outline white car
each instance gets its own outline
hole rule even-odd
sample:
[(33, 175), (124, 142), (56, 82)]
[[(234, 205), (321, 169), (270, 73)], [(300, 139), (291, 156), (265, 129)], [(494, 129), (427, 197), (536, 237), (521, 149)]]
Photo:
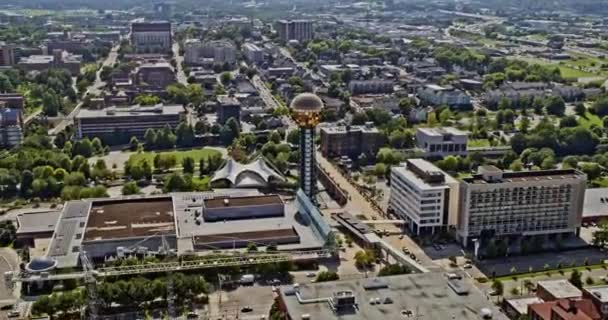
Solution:
[(317, 275), (313, 272), (307, 272), (306, 274), (306, 278), (307, 277), (311, 278), (316, 276)]

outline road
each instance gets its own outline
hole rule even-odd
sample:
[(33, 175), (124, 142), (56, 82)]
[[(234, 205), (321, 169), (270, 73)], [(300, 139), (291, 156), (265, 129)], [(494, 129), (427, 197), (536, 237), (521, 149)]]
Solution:
[[(108, 56), (104, 61), (101, 68), (97, 71), (96, 80), (92, 85), (88, 87), (84, 95), (96, 95), (100, 94), (102, 90), (105, 86), (105, 82), (102, 81), (100, 75), (103, 66), (111, 66), (117, 61), (117, 56), (118, 46), (113, 47)], [(73, 121), (79, 110), (84, 102), (80, 101), (71, 113), (63, 118), (55, 127), (49, 130), (49, 135), (55, 135), (65, 129), (66, 126), (73, 123)]]
[(33, 120), (42, 113), (43, 110), (41, 109), (39, 110), (38, 110), (28, 116), (23, 120), (24, 126), (26, 126)]
[[(377, 212), (360, 192), (318, 151), (316, 157), (319, 166), (324, 169), (337, 184), (346, 191), (349, 196), (349, 199), (347, 203), (342, 209), (343, 212), (347, 212), (355, 216), (360, 214), (364, 215), (368, 218), (380, 220), (384, 220), (387, 218), (382, 216)], [(434, 267), (435, 265), (420, 246), (409, 237), (405, 235), (401, 238), (394, 237), (390, 242), (395, 248), (406, 247), (420, 259), (425, 267)], [(388, 225), (380, 228), (388, 230), (398, 227)]]
[(182, 67), (182, 62), (184, 61), (184, 57), (180, 55), (179, 54), (179, 43), (175, 42), (173, 45), (172, 49), (173, 51), (173, 55), (176, 61), (177, 74), (177, 78), (178, 82), (184, 85), (188, 84), (187, 80), (187, 76), (184, 71)]
[(252, 83), (254, 86), (258, 91), (260, 95), (260, 96), (264, 102), (269, 108), (274, 109), (279, 108), (281, 105), (275, 98), (272, 94), (270, 90), (257, 74), (252, 79)]

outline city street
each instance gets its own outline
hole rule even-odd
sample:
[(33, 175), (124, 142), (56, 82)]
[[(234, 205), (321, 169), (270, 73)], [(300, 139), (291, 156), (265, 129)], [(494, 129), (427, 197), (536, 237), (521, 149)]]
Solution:
[(180, 55), (179, 54), (179, 43), (175, 42), (172, 47), (173, 52), (173, 56), (176, 62), (177, 75), (177, 79), (180, 84), (186, 85), (188, 84), (187, 80), (187, 76), (184, 71), (182, 65), (183, 60), (184, 62), (184, 57)]
[[(105, 82), (101, 81), (100, 74), (104, 66), (113, 66), (117, 59), (117, 54), (118, 46), (114, 46), (107, 57), (102, 64), (102, 68), (98, 70), (95, 82), (88, 88), (84, 95), (91, 95), (95, 96), (101, 94), (101, 89), (105, 86)], [(63, 117), (61, 121), (53, 128), (49, 129), (48, 134), (52, 136), (65, 129), (65, 127), (72, 123), (79, 110), (82, 106), (83, 102), (81, 100), (72, 111), (69, 115)]]

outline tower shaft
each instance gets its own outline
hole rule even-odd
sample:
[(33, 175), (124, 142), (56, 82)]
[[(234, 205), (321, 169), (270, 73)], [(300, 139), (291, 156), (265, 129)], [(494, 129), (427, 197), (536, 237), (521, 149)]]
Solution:
[(314, 141), (314, 134), (315, 130), (314, 127), (300, 127), (300, 164), (299, 168), (300, 172), (299, 176), (300, 178), (299, 183), (300, 187), (309, 198), (313, 200), (316, 192), (317, 176), (315, 144)]

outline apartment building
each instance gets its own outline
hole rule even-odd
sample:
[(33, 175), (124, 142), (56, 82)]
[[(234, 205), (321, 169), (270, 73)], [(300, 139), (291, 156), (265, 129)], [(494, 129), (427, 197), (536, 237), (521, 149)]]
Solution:
[(258, 46), (252, 43), (245, 43), (243, 46), (243, 50), (246, 58), (249, 62), (256, 63), (260, 63), (264, 61), (264, 53), (262, 49)]
[(80, 109), (75, 118), (76, 130), (76, 134), (79, 139), (87, 137), (92, 138), (96, 137), (105, 138), (116, 134), (125, 135), (129, 137), (134, 136), (142, 139), (147, 129), (161, 129), (168, 125), (173, 129), (177, 127), (185, 113), (183, 105), (166, 105), (160, 104), (155, 106), (134, 106), (117, 108), (115, 107), (98, 110), (88, 109)]
[(385, 143), (384, 138), (377, 128), (375, 128), (371, 122), (363, 126), (342, 126), (322, 127), (320, 130), (320, 137), (321, 151), (326, 158), (346, 156), (353, 158), (357, 158), (360, 154), (365, 154), (369, 156), (375, 156), (380, 148)]
[(446, 105), (452, 108), (467, 107), (471, 107), (471, 99), (469, 95), (460, 90), (450, 86), (443, 87), (438, 85), (430, 84), (420, 88), (417, 92), (419, 98), (425, 103), (438, 106), (441, 105)]
[(471, 244), (471, 240), (483, 237), (526, 236), (565, 234), (577, 234), (581, 224), (584, 198), (586, 187), (586, 175), (578, 171), (570, 169), (517, 172), (505, 172), (493, 166), (481, 166), (477, 175), (463, 179), (460, 188), (460, 205), (457, 236), (464, 246)]
[(18, 145), (22, 142), (23, 136), (22, 124), (21, 120), (22, 114), (21, 116), (22, 109), (11, 109), (6, 107), (2, 104), (0, 104), (0, 146), (10, 148)]
[(308, 41), (314, 39), (313, 23), (309, 20), (281, 20), (276, 23), (275, 28), (278, 34), (281, 41), (286, 42), (293, 40), (296, 40), (300, 42)]
[(350, 92), (354, 95), (361, 94), (373, 94), (392, 93), (394, 90), (394, 82), (389, 80), (383, 80), (375, 79), (373, 80), (357, 80), (349, 82), (349, 88)]
[(440, 128), (418, 128), (416, 132), (416, 146), (424, 151), (424, 156), (428, 158), (439, 158), (451, 155), (467, 156), (467, 150), (468, 134), (465, 132), (452, 127), (442, 127)]
[(236, 120), (240, 122), (241, 107), (241, 103), (234, 97), (227, 95), (221, 95), (217, 97), (216, 113), (217, 115), (217, 122), (223, 126), (230, 118), (234, 118)]
[(395, 166), (391, 168), (391, 191), (389, 201), (389, 207), (397, 216), (406, 221), (410, 231), (418, 235), (423, 234), (431, 234), (457, 224), (458, 200), (458, 181), (453, 178), (431, 163), (422, 159), (408, 159), (403, 166)]
[(11, 66), (15, 64), (15, 60), (14, 47), (4, 42), (0, 42), (0, 67), (5, 66)]
[(203, 42), (197, 39), (190, 39), (185, 41), (184, 48), (184, 60), (187, 65), (202, 65), (207, 61), (218, 64), (228, 63), (232, 64), (236, 62), (236, 47), (232, 42), (223, 40)]
[(17, 65), (18, 67), (26, 72), (35, 71), (42, 71), (54, 68), (66, 69), (70, 72), (72, 76), (77, 76), (80, 72), (80, 68), (82, 64), (82, 56), (69, 54), (67, 51), (55, 50), (52, 55), (32, 55), (28, 57), (22, 57)]
[(145, 63), (141, 65), (134, 71), (135, 83), (140, 86), (150, 86), (162, 89), (165, 89), (167, 86), (176, 82), (176, 77), (175, 72), (173, 68), (170, 63), (166, 62), (156, 62), (152, 63)]
[(169, 53), (172, 49), (172, 40), (171, 23), (164, 21), (157, 21), (155, 22), (133, 22), (131, 25), (131, 42), (135, 49), (139, 53)]

